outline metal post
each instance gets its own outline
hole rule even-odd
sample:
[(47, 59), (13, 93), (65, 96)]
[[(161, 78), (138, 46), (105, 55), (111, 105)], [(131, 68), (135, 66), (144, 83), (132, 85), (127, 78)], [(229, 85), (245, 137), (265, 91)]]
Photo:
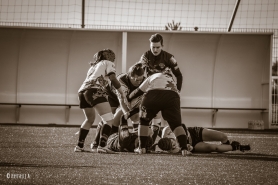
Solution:
[(84, 22), (85, 16), (85, 0), (82, 0), (82, 23), (81, 27), (84, 28), (85, 26)]
[(230, 32), (235, 18), (237, 11), (238, 8), (240, 3), (240, 0), (237, 0), (233, 13), (233, 15), (232, 15), (228, 30), (228, 32)]

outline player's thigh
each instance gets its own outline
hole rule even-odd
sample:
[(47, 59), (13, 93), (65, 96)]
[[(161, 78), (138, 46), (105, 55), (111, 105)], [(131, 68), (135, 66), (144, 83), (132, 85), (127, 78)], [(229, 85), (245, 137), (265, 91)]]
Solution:
[[(176, 98), (171, 100), (173, 101), (171, 103), (169, 100), (168, 105), (170, 105), (166, 107), (161, 111), (163, 119), (167, 121), (169, 125), (174, 124), (182, 125), (181, 124), (181, 117), (180, 104), (180, 100)], [(172, 128), (171, 125), (170, 127)]]
[(86, 118), (89, 122), (94, 122), (95, 118), (95, 109), (93, 108), (84, 108), (82, 109), (84, 114)]
[(106, 101), (107, 102), (103, 102), (95, 105), (95, 108), (98, 113), (100, 116), (108, 113), (112, 113), (112, 111), (109, 103)]
[(194, 152), (207, 153), (209, 153), (215, 150), (215, 146), (211, 144), (203, 142), (198, 142), (194, 147)]
[(139, 115), (140, 119), (144, 119), (150, 121), (155, 117), (156, 117), (157, 113), (161, 110), (160, 102), (161, 100), (155, 98), (153, 94), (153, 93), (148, 94), (148, 93), (143, 97), (142, 102), (140, 108)]
[(210, 129), (208, 129), (204, 128), (202, 132), (202, 137), (203, 141), (222, 141), (227, 139), (227, 135), (224, 133), (216, 130)]

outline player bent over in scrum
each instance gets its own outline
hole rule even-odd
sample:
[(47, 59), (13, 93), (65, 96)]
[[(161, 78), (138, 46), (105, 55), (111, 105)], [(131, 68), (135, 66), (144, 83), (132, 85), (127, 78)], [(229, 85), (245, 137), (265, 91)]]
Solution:
[(144, 94), (140, 108), (140, 121), (138, 130), (139, 140), (139, 147), (135, 149), (136, 153), (142, 154), (146, 153), (147, 145), (148, 132), (150, 121), (156, 116), (159, 111), (161, 111), (162, 116), (168, 123), (171, 129), (175, 135), (178, 141), (181, 148), (182, 154), (184, 156), (192, 154), (187, 149), (187, 137), (184, 129), (181, 122), (180, 99), (179, 93), (178, 89), (169, 69), (165, 69), (162, 73), (156, 73), (150, 76), (135, 90), (130, 94), (129, 98), (134, 98), (143, 94)]
[[(186, 128), (183, 124), (185, 130), (187, 130), (188, 134), (189, 141), (190, 147), (191, 152), (207, 153), (216, 152), (221, 153), (225, 152), (238, 150), (242, 151), (246, 151), (250, 150), (250, 145), (241, 145), (239, 142), (235, 141), (230, 142), (226, 134), (222, 132), (211, 129), (209, 129), (201, 127), (188, 127)], [(178, 143), (174, 134), (168, 126), (163, 129), (161, 138), (158, 142), (157, 144), (160, 149), (164, 151), (167, 151), (171, 153), (177, 153), (181, 151), (181, 149)], [(206, 141), (218, 141), (222, 144), (218, 144), (206, 143)], [(160, 151), (159, 149), (156, 151)]]
[[(109, 84), (106, 89), (108, 93), (108, 100), (112, 108), (112, 110), (116, 108), (121, 107), (121, 109), (117, 109), (117, 111), (114, 115), (114, 121), (112, 127), (111, 134), (116, 133), (118, 133), (118, 128), (120, 123), (120, 119), (123, 114), (123, 112), (126, 117), (128, 115), (130, 111), (133, 112), (129, 117), (132, 123), (134, 133), (138, 130), (139, 120), (139, 105), (141, 104), (142, 96), (132, 99), (128, 99), (129, 108), (124, 103), (119, 101), (115, 87), (111, 84)], [(144, 70), (141, 63), (137, 63), (130, 67), (127, 73), (120, 74), (117, 78), (118, 80), (121, 84), (124, 94), (127, 96), (133, 91), (138, 88), (145, 78), (144, 75)], [(100, 135), (100, 129), (103, 123), (101, 121), (98, 126), (96, 131), (96, 135), (93, 142), (92, 141), (91, 148), (94, 153), (95, 152), (97, 148)], [(153, 131), (153, 127), (158, 128), (160, 127), (158, 126), (161, 121), (161, 119), (154, 119), (152, 123), (152, 129)], [(154, 131), (153, 134), (152, 135), (154, 141), (156, 137), (159, 129), (155, 129), (158, 131)]]

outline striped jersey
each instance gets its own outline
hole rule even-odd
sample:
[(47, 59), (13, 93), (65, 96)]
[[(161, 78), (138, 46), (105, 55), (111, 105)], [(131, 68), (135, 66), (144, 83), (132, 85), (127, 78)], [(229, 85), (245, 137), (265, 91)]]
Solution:
[(94, 88), (105, 87), (108, 83), (109, 79), (109, 75), (114, 74), (112, 73), (116, 74), (115, 64), (113, 62), (106, 60), (102, 60), (96, 64), (90, 67), (90, 68), (87, 73), (87, 75), (84, 81), (78, 91), (79, 92), (89, 89)]

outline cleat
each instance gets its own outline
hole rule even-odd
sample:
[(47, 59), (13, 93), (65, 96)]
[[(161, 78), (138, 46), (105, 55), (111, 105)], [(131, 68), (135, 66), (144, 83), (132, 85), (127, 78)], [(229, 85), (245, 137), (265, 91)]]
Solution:
[(115, 152), (106, 147), (104, 147), (98, 146), (97, 149), (97, 153), (108, 153), (112, 154), (115, 153)]
[(97, 150), (98, 146), (93, 144), (92, 142), (90, 146), (92, 151), (93, 152), (97, 152)]
[(189, 151), (187, 150), (182, 150), (181, 152), (183, 157), (184, 156), (188, 156), (193, 154)]
[(242, 152), (251, 150), (251, 148), (249, 144), (247, 145), (239, 145), (239, 150), (242, 151)]
[(221, 142), (221, 144), (231, 145), (229, 144), (231, 144), (229, 140), (228, 140), (224, 143)]
[(140, 154), (146, 154), (146, 148), (138, 148), (134, 149), (134, 152)]
[(240, 147), (240, 143), (236, 141), (232, 141), (231, 145), (233, 149), (232, 148), (233, 151), (241, 149), (238, 147)]
[(83, 148), (82, 148), (78, 146), (77, 145), (74, 149), (74, 152), (84, 152), (85, 151), (83, 146)]

